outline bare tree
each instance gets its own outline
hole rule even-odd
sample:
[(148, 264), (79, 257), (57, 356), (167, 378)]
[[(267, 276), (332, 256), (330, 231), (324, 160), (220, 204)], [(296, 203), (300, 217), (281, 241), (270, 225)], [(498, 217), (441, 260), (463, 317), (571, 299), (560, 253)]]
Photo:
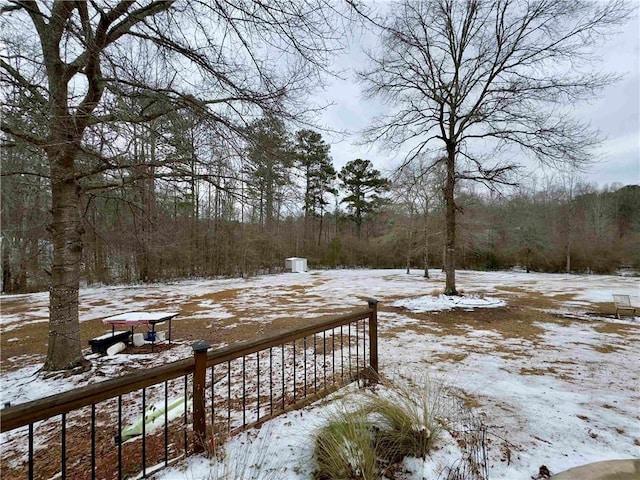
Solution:
[(562, 230), (564, 235), (565, 269), (566, 273), (571, 273), (571, 263), (572, 249), (576, 232), (577, 223), (576, 216), (576, 204), (575, 199), (577, 191), (580, 187), (581, 177), (580, 172), (574, 168), (567, 168), (560, 176), (560, 180), (562, 187), (562, 201), (563, 205), (562, 220)]
[(583, 124), (571, 118), (567, 104), (594, 96), (601, 88), (615, 80), (614, 76), (594, 71), (594, 48), (602, 37), (627, 18), (630, 10), (621, 0), (594, 2), (575, 0), (405, 0), (389, 9), (388, 18), (382, 22), (381, 46), (370, 57), (370, 69), (359, 73), (368, 97), (379, 97), (395, 108), (393, 112), (376, 120), (365, 133), (366, 140), (378, 141), (391, 149), (405, 149), (407, 163), (428, 151), (445, 152), (431, 165), (444, 164), (447, 173), (444, 191), (446, 206), (446, 245), (445, 249), (446, 294), (457, 294), (455, 282), (456, 206), (454, 193), (457, 181), (463, 179), (481, 182), (491, 188), (501, 183), (510, 183), (520, 164), (516, 150), (504, 151), (507, 146), (518, 146), (544, 164), (559, 167), (567, 164), (578, 166), (589, 163), (590, 152), (597, 139)]
[[(3, 98), (1, 131), (8, 136), (38, 146), (47, 158), (51, 188), (53, 261), (50, 294), (50, 324), (48, 352), (44, 368), (52, 371), (88, 365), (81, 353), (78, 310), (79, 275), (83, 248), (81, 215), (78, 206), (88, 188), (106, 188), (138, 181), (135, 165), (130, 164), (127, 141), (120, 134), (121, 126), (132, 123), (144, 124), (176, 111), (192, 109), (208, 118), (220, 139), (231, 141), (242, 132), (248, 121), (263, 114), (286, 115), (286, 107), (300, 106), (310, 79), (318, 79), (317, 73), (326, 66), (343, 22), (335, 21), (336, 5), (324, 0), (252, 2), (223, 0), (217, 2), (129, 0), (115, 2), (63, 1), (15, 1), (0, 5), (3, 49), (0, 59), (1, 83), (21, 92), (21, 101), (12, 103)], [(183, 175), (187, 170), (167, 150), (158, 155), (154, 170), (160, 175)], [(149, 59), (145, 66), (135, 59)]]
[(430, 245), (429, 238), (440, 233), (430, 231), (429, 226), (430, 209), (434, 208), (437, 199), (441, 194), (441, 173), (438, 169), (434, 170), (431, 166), (432, 162), (424, 158), (419, 158), (397, 170), (392, 180), (394, 201), (404, 206), (409, 217), (407, 232), (408, 241), (410, 246), (406, 253), (406, 272), (410, 274), (410, 261), (413, 254), (413, 235), (415, 216), (420, 215), (422, 219), (423, 242), (422, 247), (422, 254), (424, 277), (429, 278), (429, 263), (428, 254)]

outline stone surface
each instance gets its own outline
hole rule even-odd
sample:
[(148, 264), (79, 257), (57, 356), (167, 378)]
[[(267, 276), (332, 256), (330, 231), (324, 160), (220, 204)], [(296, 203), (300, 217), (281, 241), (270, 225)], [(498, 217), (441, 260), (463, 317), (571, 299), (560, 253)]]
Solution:
[(640, 459), (627, 459), (623, 460), (618, 460), (598, 462), (570, 469), (551, 477), (551, 480), (640, 480)]

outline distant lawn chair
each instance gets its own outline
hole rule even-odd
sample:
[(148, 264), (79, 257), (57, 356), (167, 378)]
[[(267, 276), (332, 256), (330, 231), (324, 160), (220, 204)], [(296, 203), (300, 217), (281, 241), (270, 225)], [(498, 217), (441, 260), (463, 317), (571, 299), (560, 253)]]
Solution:
[(630, 316), (635, 316), (636, 308), (631, 305), (630, 296), (628, 295), (613, 294), (613, 297), (616, 309), (616, 318), (620, 319), (620, 312), (630, 312)]

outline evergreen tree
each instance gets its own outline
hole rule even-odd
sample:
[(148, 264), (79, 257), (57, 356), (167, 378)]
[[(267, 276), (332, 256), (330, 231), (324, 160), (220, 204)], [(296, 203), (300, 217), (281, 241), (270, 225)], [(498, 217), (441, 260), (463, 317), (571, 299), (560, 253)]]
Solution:
[(308, 225), (312, 217), (319, 217), (318, 240), (319, 245), (322, 235), (322, 222), (326, 206), (330, 202), (326, 199), (327, 194), (336, 194), (337, 191), (333, 185), (337, 176), (329, 153), (330, 147), (322, 138), (321, 134), (310, 130), (301, 130), (296, 133), (295, 150), (296, 159), (304, 177), (304, 205), (305, 227), (305, 239), (307, 234)]
[(248, 163), (245, 168), (245, 172), (249, 175), (248, 181), (250, 192), (258, 202), (259, 221), (269, 229), (273, 226), (274, 220), (277, 216), (282, 198), (284, 187), (291, 183), (290, 171), (293, 161), (292, 148), (285, 125), (282, 120), (272, 117), (265, 117), (251, 124), (247, 132), (249, 144), (247, 154)]
[(343, 167), (338, 175), (342, 186), (348, 194), (341, 202), (346, 204), (352, 218), (356, 224), (357, 234), (359, 238), (361, 234), (361, 227), (364, 216), (376, 212), (384, 202), (381, 194), (389, 190), (390, 186), (390, 182), (386, 179), (382, 177), (380, 171), (374, 169), (372, 163), (368, 160), (356, 159), (349, 162)]

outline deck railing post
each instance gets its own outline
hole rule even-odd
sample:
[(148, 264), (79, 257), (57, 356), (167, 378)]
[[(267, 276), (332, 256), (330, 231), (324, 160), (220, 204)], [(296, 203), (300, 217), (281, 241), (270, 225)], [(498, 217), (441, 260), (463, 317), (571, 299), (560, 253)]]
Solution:
[(207, 351), (211, 345), (205, 341), (197, 341), (192, 346), (194, 352), (195, 366), (193, 377), (193, 420), (194, 442), (193, 449), (196, 454), (205, 451), (206, 437), (206, 420), (204, 390), (206, 379)]
[(378, 300), (374, 299), (368, 299), (368, 307), (372, 310), (369, 321), (369, 342), (370, 364), (372, 375), (371, 381), (378, 382), (378, 349), (377, 326), (377, 310)]

